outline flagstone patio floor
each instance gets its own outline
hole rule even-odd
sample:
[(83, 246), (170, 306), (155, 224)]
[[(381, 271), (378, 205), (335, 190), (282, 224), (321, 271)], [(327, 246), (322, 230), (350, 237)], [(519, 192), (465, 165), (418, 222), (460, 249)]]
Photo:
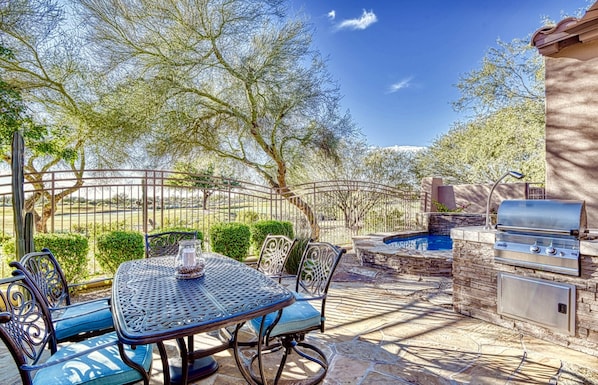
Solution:
[[(308, 338), (328, 354), (331, 365), (323, 384), (345, 384), (366, 385), (403, 384), (438, 385), (459, 384), (556, 384), (561, 385), (584, 384), (598, 384), (598, 351), (595, 356), (585, 354), (482, 321), (455, 313), (452, 309), (452, 283), (450, 279), (392, 275), (379, 270), (361, 266), (352, 254), (348, 254), (341, 265), (331, 288), (327, 308), (326, 333), (312, 332)], [(229, 350), (215, 355), (220, 367), (215, 374), (194, 384), (206, 385), (245, 384)], [(0, 349), (0, 384), (20, 383), (11, 357), (2, 345)], [(162, 366), (156, 349), (151, 383), (162, 384)]]

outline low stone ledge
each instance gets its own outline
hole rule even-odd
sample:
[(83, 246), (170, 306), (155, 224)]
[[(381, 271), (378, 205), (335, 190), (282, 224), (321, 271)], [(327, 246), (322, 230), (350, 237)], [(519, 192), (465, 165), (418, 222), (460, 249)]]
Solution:
[(353, 249), (363, 265), (377, 268), (397, 274), (418, 276), (441, 277), (452, 277), (452, 251), (422, 251), (397, 247), (383, 242), (387, 240), (410, 236), (427, 234), (419, 231), (389, 234), (374, 234), (367, 236), (353, 237)]

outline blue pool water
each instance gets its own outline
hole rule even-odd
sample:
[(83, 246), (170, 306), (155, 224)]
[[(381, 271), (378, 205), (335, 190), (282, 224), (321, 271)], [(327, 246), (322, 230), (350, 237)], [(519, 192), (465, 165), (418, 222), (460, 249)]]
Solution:
[(452, 240), (450, 236), (436, 235), (420, 235), (404, 238), (395, 238), (385, 242), (385, 243), (394, 247), (401, 248), (412, 249), (421, 251), (432, 250), (452, 250)]

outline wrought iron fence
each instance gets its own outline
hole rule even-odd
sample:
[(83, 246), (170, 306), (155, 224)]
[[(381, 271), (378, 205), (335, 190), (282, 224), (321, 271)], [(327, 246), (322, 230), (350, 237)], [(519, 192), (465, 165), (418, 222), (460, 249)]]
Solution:
[[(95, 237), (101, 231), (119, 229), (146, 232), (161, 228), (190, 227), (200, 230), (208, 241), (210, 225), (219, 222), (239, 221), (248, 223), (259, 219), (270, 219), (290, 221), (299, 236), (312, 237), (316, 229), (319, 234), (319, 239), (337, 244), (349, 244), (352, 236), (380, 232), (396, 231), (419, 228), (418, 217), (420, 197), (418, 192), (397, 190), (391, 187), (369, 182), (347, 180), (315, 182), (292, 186), (287, 190), (281, 191), (259, 184), (207, 175), (196, 175), (170, 171), (146, 170), (88, 170), (80, 178), (68, 171), (47, 172), (39, 182), (31, 183), (33, 175), (26, 175), (25, 187), (26, 209), (35, 211), (37, 232), (75, 232), (89, 235), (93, 273), (100, 271), (94, 257)], [(10, 189), (11, 175), (0, 176), (0, 224), (3, 234), (13, 235), (12, 195)], [(66, 194), (78, 182), (81, 186)], [(311, 211), (306, 216), (306, 207)]]

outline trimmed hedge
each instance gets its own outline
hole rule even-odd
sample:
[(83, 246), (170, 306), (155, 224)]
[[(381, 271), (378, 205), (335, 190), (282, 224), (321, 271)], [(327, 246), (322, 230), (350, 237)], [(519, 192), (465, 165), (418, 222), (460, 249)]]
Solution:
[(284, 235), (292, 239), (294, 236), (293, 227), (292, 223), (287, 221), (265, 220), (260, 220), (250, 225), (251, 239), (251, 244), (253, 251), (256, 255), (260, 252), (263, 242), (268, 234), (279, 235)]
[(144, 258), (145, 253), (144, 242), (144, 237), (141, 233), (133, 231), (111, 231), (99, 235), (96, 242), (97, 249), (96, 258), (105, 273), (114, 274), (121, 263), (126, 261)]
[(242, 262), (247, 257), (250, 245), (250, 240), (251, 234), (249, 225), (233, 222), (229, 223), (218, 223), (211, 226), (210, 231), (210, 243), (212, 251), (222, 254)]
[[(74, 233), (39, 233), (34, 235), (34, 243), (36, 251), (40, 251), (44, 248), (48, 248), (53, 253), (65, 275), (68, 284), (84, 282), (89, 277), (88, 256), (89, 245), (88, 240), (85, 236)], [(3, 255), (7, 257), (5, 264), (15, 259), (15, 239), (12, 238), (2, 243), (2, 249)]]
[(68, 284), (84, 282), (89, 277), (88, 254), (89, 246), (88, 239), (83, 235), (72, 233), (39, 233), (34, 235), (34, 243), (36, 252), (46, 248), (53, 253), (65, 275)]

